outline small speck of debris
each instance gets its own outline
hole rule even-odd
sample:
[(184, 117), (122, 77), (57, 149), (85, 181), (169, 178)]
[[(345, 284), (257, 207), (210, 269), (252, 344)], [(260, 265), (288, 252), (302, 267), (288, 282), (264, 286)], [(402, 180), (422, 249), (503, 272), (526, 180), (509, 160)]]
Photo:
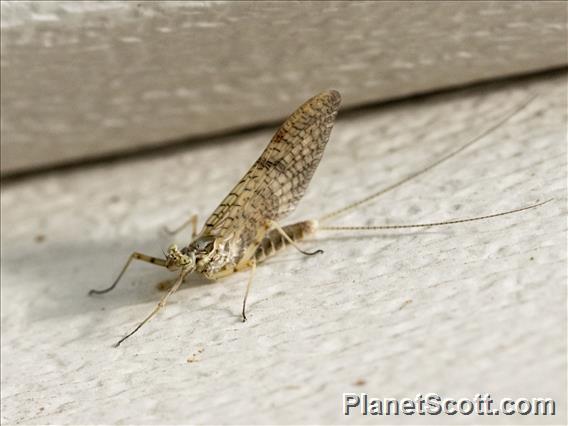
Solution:
[(44, 234), (39, 234), (34, 237), (35, 242), (40, 243), (44, 241), (45, 241), (46, 237)]
[(300, 386), (296, 385), (287, 385), (286, 388), (287, 389), (293, 390), (298, 389), (300, 389)]
[(533, 255), (532, 257), (531, 255), (530, 260), (533, 261), (534, 259)]
[(40, 411), (44, 411), (44, 407), (40, 407), (39, 410)]
[(367, 383), (366, 380), (362, 379), (358, 379), (354, 384), (354, 386), (362, 386), (366, 384)]
[(187, 358), (187, 363), (192, 363), (200, 361), (200, 359), (198, 356), (198, 354), (203, 353), (204, 349), (205, 348), (200, 348), (195, 352), (191, 355), (191, 356)]
[(113, 195), (109, 197), (109, 202), (112, 204), (116, 203), (120, 201), (120, 197), (117, 195)]
[(411, 301), (413, 300), (409, 299), (405, 301), (404, 301), (399, 308), (399, 310), (401, 310), (405, 307), (411, 303), (413, 302)]

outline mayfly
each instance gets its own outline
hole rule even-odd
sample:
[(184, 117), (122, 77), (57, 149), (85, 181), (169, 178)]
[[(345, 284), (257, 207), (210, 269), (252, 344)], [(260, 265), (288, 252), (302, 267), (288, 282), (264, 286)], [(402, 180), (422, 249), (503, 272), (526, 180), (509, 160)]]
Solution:
[(150, 314), (137, 326), (114, 345), (117, 346), (136, 332), (165, 306), (167, 300), (180, 286), (188, 274), (195, 271), (210, 279), (216, 279), (247, 269), (251, 269), (242, 306), (242, 320), (246, 321), (246, 301), (253, 281), (256, 265), (288, 246), (292, 246), (305, 255), (312, 255), (323, 252), (319, 250), (309, 252), (302, 250), (296, 243), (318, 230), (380, 230), (440, 226), (480, 220), (514, 213), (540, 206), (543, 202), (503, 212), (483, 216), (409, 225), (361, 226), (321, 226), (322, 223), (372, 200), (422, 174), (459, 153), (476, 142), (519, 112), (528, 102), (509, 114), (485, 131), (459, 148), (421, 170), (410, 175), (400, 181), (347, 206), (323, 216), (318, 220), (307, 220), (284, 226), (280, 225), (281, 220), (293, 211), (304, 194), (322, 156), (336, 118), (341, 101), (339, 92), (331, 90), (321, 93), (305, 102), (283, 123), (257, 161), (222, 201), (205, 223), (201, 232), (197, 233), (197, 217), (194, 216), (179, 229), (191, 224), (193, 228), (192, 241), (180, 250), (176, 244), (170, 245), (163, 259), (136, 252), (132, 253), (114, 283), (104, 290), (91, 290), (89, 294), (105, 293), (114, 289), (133, 259), (154, 264), (178, 272), (178, 276), (170, 290), (162, 298)]

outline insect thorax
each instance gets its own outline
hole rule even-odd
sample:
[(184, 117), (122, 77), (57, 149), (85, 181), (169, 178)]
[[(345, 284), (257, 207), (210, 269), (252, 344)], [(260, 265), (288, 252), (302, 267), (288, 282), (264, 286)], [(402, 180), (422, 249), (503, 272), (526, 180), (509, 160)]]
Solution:
[(209, 278), (227, 267), (233, 267), (234, 265), (232, 253), (227, 243), (220, 239), (213, 236), (200, 236), (193, 241), (186, 247), (181, 250), (182, 253), (194, 253), (196, 261), (196, 271)]

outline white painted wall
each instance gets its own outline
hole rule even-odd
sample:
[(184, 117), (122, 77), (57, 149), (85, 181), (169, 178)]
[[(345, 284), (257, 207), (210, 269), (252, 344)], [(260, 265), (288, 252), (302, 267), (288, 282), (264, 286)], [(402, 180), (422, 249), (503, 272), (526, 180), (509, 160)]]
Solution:
[(566, 5), (561, 2), (482, 2), (138, 2), (2, 2), (1, 40), (1, 174), (5, 174), (167, 144), (171, 142), (281, 120), (292, 106), (323, 89), (334, 88), (344, 93), (346, 107), (495, 78), (567, 65)]

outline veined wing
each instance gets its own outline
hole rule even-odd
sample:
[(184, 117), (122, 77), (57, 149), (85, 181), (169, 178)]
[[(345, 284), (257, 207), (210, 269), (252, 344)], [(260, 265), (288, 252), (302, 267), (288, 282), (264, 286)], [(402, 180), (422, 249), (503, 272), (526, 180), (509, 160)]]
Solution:
[(269, 220), (278, 221), (293, 210), (304, 194), (315, 170), (319, 163), (331, 132), (341, 100), (341, 95), (337, 91), (331, 90), (323, 92), (308, 100), (301, 106), (284, 122), (260, 157), (231, 191), (207, 220), (201, 235), (210, 235), (232, 240), (239, 245), (236, 255), (237, 258), (266, 232), (265, 226)]

